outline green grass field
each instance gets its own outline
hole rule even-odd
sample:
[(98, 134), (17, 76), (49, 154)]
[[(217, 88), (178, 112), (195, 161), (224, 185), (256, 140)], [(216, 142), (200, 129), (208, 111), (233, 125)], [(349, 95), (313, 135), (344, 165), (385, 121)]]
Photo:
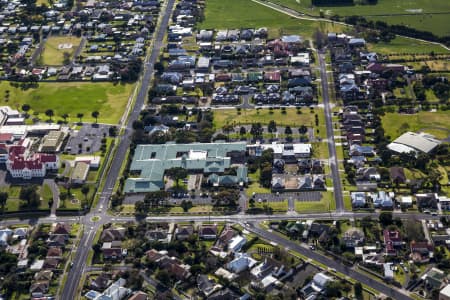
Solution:
[(310, 113), (309, 108), (301, 108), (301, 114), (297, 114), (297, 110), (293, 108), (286, 109), (286, 114), (283, 114), (281, 109), (273, 109), (271, 114), (269, 109), (263, 109), (241, 110), (240, 115), (236, 109), (222, 109), (214, 111), (214, 124), (215, 128), (221, 128), (226, 124), (234, 124), (237, 126), (247, 124), (257, 123), (259, 122), (263, 125), (268, 125), (271, 120), (274, 120), (278, 126), (291, 126), (293, 131), (296, 131), (301, 124), (310, 127), (315, 125), (315, 113), (317, 113), (319, 117), (319, 121), (320, 123), (320, 118), (323, 113), (323, 109), (315, 109), (314, 113)]
[(284, 201), (270, 202), (263, 202), (259, 203), (258, 201), (255, 201), (254, 206), (255, 204), (255, 208), (263, 208), (267, 206), (271, 208), (272, 208), (273, 212), (286, 212), (288, 208), (288, 201), (286, 200), (282, 200)]
[(269, 30), (269, 37), (274, 38), (286, 34), (299, 34), (309, 39), (316, 27), (321, 27), (325, 31), (341, 31), (345, 26), (334, 24), (327, 22), (317, 22), (305, 20), (300, 20), (286, 15), (259, 4), (255, 3), (250, 0), (229, 0), (225, 1), (217, 0), (209, 0), (206, 2), (205, 15), (205, 20), (199, 24), (200, 28), (230, 29), (237, 28), (250, 28), (267, 27)]
[[(450, 35), (450, 26), (441, 26), (444, 24), (448, 24), (449, 14), (429, 15), (431, 14), (417, 14), (419, 15), (391, 16), (387, 16), (367, 17), (368, 20), (375, 21), (381, 21), (391, 25), (402, 25), (411, 27), (419, 30), (431, 32), (438, 36), (446, 36)], [(447, 8), (447, 11), (450, 11), (450, 8)], [(441, 1), (439, 2), (443, 3), (446, 1)]]
[[(64, 53), (68, 53), (68, 54), (71, 59), (73, 55), (79, 44), (80, 44), (81, 38), (74, 37), (70, 36), (60, 36), (56, 37), (49, 37), (45, 43), (44, 50), (41, 55), (41, 60), (43, 65), (59, 66), (64, 64)], [(72, 44), (72, 47), (69, 49), (60, 49), (57, 47), (61, 44)]]
[[(385, 131), (385, 135), (390, 136), (393, 140), (406, 131), (423, 131), (431, 134), (440, 139), (447, 138), (450, 134), (450, 115), (447, 111), (435, 112), (428, 112), (422, 111), (413, 115), (408, 115), (393, 113), (386, 113), (382, 118), (383, 127)], [(408, 124), (409, 128), (406, 130), (401, 131), (400, 128), (403, 124)]]
[[(336, 14), (340, 16), (347, 16), (354, 15), (363, 16), (370, 20), (378, 20), (383, 21), (389, 24), (399, 24), (413, 27), (419, 29), (433, 32), (437, 35), (446, 35), (450, 34), (450, 27), (448, 24), (448, 15), (430, 15), (426, 13), (435, 13), (450, 12), (450, 2), (439, 0), (412, 0), (408, 1), (400, 0), (378, 0), (377, 5), (327, 6), (313, 7), (310, 0), (272, 0), (272, 2), (315, 16), (319, 16), (321, 11), (327, 16), (331, 16)], [(386, 16), (384, 15), (398, 14), (394, 16)], [(410, 14), (408, 15), (397, 15), (399, 14)], [(446, 23), (447, 26), (441, 26)]]
[[(19, 87), (14, 87), (4, 81), (0, 83), (0, 105), (8, 105), (14, 108), (21, 109), (22, 104), (29, 104), (32, 111), (38, 112), (40, 120), (46, 120), (49, 118), (45, 114), (46, 109), (52, 109), (54, 112), (53, 120), (59, 120), (64, 113), (69, 115), (68, 121), (73, 122), (78, 122), (77, 113), (84, 113), (83, 122), (92, 122), (96, 120), (90, 116), (93, 111), (98, 111), (100, 114), (98, 120), (101, 123), (117, 124), (123, 113), (134, 85), (128, 84), (116, 84), (105, 82), (89, 83), (72, 82), (56, 83), (39, 83), (39, 88), (31, 88), (24, 90)], [(9, 99), (5, 99), (6, 90), (9, 90)]]
[(380, 42), (376, 44), (368, 44), (367, 48), (370, 51), (374, 51), (378, 53), (384, 54), (405, 53), (416, 53), (420, 54), (425, 53), (429, 54), (432, 50), (436, 53), (449, 53), (449, 51), (439, 45), (420, 41), (403, 37), (398, 36), (388, 43)]
[(295, 201), (295, 210), (300, 213), (307, 212), (326, 212), (330, 210), (334, 210), (337, 208), (336, 207), (332, 192), (326, 191), (328, 192), (322, 192), (322, 197), (320, 201)]

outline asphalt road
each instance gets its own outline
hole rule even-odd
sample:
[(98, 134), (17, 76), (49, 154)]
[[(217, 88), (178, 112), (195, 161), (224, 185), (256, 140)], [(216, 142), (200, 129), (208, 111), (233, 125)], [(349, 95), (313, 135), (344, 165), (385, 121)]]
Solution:
[(332, 115), (329, 97), (327, 72), (324, 57), (325, 53), (319, 50), (318, 57), (319, 55), (319, 62), (322, 88), (322, 92), (324, 107), (325, 119), (330, 160), (331, 175), (333, 180), (334, 194), (336, 205), (336, 210), (340, 212), (344, 211), (344, 204), (340, 177), (337, 157), (336, 148), (334, 137), (334, 132), (332, 120)]
[(100, 196), (97, 207), (91, 213), (87, 215), (81, 220), (84, 225), (84, 233), (83, 233), (74, 259), (72, 268), (69, 270), (67, 280), (61, 295), (61, 299), (75, 299), (78, 295), (78, 286), (85, 268), (86, 261), (90, 248), (91, 250), (95, 234), (103, 222), (92, 222), (92, 217), (98, 212), (100, 219), (108, 219), (107, 214), (108, 202), (112, 193), (116, 181), (120, 176), (120, 169), (131, 143), (132, 127), (132, 123), (139, 118), (140, 111), (147, 99), (147, 94), (151, 79), (154, 71), (153, 67), (159, 55), (165, 33), (168, 26), (171, 14), (174, 6), (175, 0), (168, 0), (166, 8), (161, 10), (162, 18), (156, 32), (153, 45), (150, 56), (144, 62), (144, 69), (142, 77), (142, 83), (138, 92), (134, 106), (131, 111), (123, 135), (119, 137), (119, 143), (108, 173), (105, 179), (105, 184)]
[[(376, 220), (379, 216), (379, 212), (332, 212), (328, 213), (309, 213), (297, 214), (294, 216), (289, 216), (285, 214), (276, 214), (268, 215), (264, 214), (254, 215), (244, 215), (240, 214), (226, 215), (204, 215), (182, 216), (153, 216), (147, 219), (147, 222), (188, 222), (192, 221), (197, 222), (206, 221), (210, 220), (214, 222), (250, 222), (278, 220), (304, 220), (308, 219), (321, 220), (329, 220), (358, 219), (369, 216)], [(90, 218), (97, 215), (93, 213), (89, 215), (81, 217), (70, 216), (64, 217), (49, 217), (26, 219), (6, 219), (0, 220), (0, 226), (10, 226), (16, 224), (27, 224), (32, 225), (56, 222), (64, 222), (69, 224), (74, 223), (96, 226), (112, 222), (122, 223), (129, 222), (139, 222), (145, 218), (132, 216), (128, 217), (121, 217), (105, 214), (97, 214), (101, 218), (97, 222), (93, 222)], [(408, 219), (413, 218), (422, 220), (439, 220), (440, 216), (434, 216), (430, 214), (425, 214), (399, 213), (393, 212), (393, 218)], [(88, 225), (86, 231), (90, 231)]]
[(275, 234), (259, 228), (258, 225), (248, 224), (251, 226), (246, 226), (246, 229), (256, 234), (269, 241), (274, 242), (286, 249), (290, 249), (327, 266), (335, 269), (339, 272), (376, 290), (385, 295), (397, 300), (408, 300), (412, 298), (405, 294), (399, 289), (393, 288), (373, 279), (372, 278), (328, 257), (304, 247), (293, 241), (285, 239)]

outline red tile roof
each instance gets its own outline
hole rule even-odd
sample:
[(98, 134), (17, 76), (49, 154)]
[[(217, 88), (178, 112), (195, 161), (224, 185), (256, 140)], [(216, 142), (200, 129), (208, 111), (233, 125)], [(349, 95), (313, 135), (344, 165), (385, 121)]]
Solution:
[(0, 142), (4, 142), (11, 141), (13, 136), (11, 133), (0, 133)]

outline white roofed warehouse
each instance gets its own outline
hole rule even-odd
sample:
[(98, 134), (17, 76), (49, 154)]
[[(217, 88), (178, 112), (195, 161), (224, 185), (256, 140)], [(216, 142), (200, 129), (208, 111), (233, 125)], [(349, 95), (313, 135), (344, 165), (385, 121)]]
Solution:
[(391, 143), (387, 147), (392, 151), (399, 153), (406, 153), (413, 152), (418, 153), (420, 152), (425, 153), (429, 153), (442, 143), (431, 135), (426, 133), (422, 133), (406, 132)]

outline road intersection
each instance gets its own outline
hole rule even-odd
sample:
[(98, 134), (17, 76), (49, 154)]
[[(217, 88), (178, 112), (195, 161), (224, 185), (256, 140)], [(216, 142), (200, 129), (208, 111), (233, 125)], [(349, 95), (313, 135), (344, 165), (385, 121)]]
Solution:
[[(297, 243), (265, 230), (258, 225), (263, 221), (312, 219), (329, 220), (362, 218), (366, 216), (377, 218), (379, 213), (367, 212), (351, 212), (345, 211), (338, 167), (332, 119), (331, 105), (328, 93), (328, 83), (324, 51), (318, 52), (326, 126), (331, 173), (333, 182), (336, 210), (324, 213), (309, 213), (299, 214), (292, 210), (285, 214), (263, 215), (250, 215), (242, 213), (231, 215), (196, 215), (139, 217), (129, 216), (114, 216), (107, 213), (110, 198), (117, 180), (120, 176), (120, 170), (131, 143), (133, 122), (139, 118), (139, 114), (147, 99), (147, 94), (154, 72), (153, 67), (158, 59), (165, 35), (174, 6), (176, 0), (166, 0), (165, 6), (162, 11), (162, 17), (157, 27), (151, 50), (143, 63), (144, 69), (139, 86), (136, 91), (136, 98), (134, 104), (130, 98), (130, 103), (126, 113), (128, 117), (123, 117), (121, 127), (123, 132), (117, 139), (118, 145), (104, 179), (104, 186), (100, 193), (98, 204), (87, 215), (76, 217), (72, 216), (62, 217), (54, 216), (30, 219), (18, 219), (1, 220), (0, 225), (4, 226), (27, 223), (31, 225), (56, 222), (77, 223), (83, 224), (83, 231), (73, 259), (73, 264), (68, 272), (67, 279), (59, 299), (77, 299), (80, 293), (79, 287), (83, 274), (90, 269), (86, 262), (94, 241), (96, 233), (104, 224), (146, 221), (151, 222), (183, 222), (190, 221), (199, 222), (204, 221), (240, 223), (248, 230), (268, 240), (335, 269), (346, 276), (371, 287), (381, 293), (396, 299), (412, 299), (401, 290), (377, 281), (353, 268), (348, 267), (319, 253), (304, 247)], [(416, 215), (398, 212), (393, 215), (402, 218), (408, 218)], [(421, 215), (422, 219), (437, 219), (437, 216)], [(242, 105), (245, 108), (252, 108), (247, 98)], [(241, 208), (245, 206), (246, 199), (241, 197), (243, 204)], [(289, 207), (294, 207), (291, 199)]]

